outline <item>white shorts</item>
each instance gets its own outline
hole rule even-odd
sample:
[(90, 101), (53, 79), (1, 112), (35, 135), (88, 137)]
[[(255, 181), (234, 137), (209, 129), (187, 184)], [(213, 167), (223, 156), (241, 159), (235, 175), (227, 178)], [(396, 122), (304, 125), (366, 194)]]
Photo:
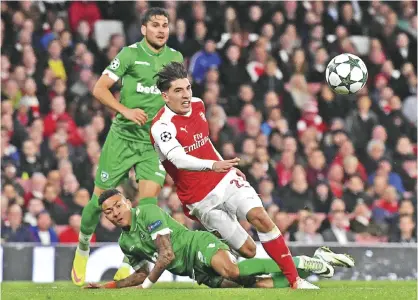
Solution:
[(188, 206), (192, 215), (196, 216), (207, 230), (211, 232), (217, 231), (225, 242), (235, 250), (239, 250), (248, 238), (248, 234), (238, 221), (243, 220), (247, 220), (246, 215), (252, 208), (259, 207), (263, 207), (261, 200), (254, 189), (249, 183), (237, 175), (235, 171), (230, 171), (223, 179), (202, 201)]

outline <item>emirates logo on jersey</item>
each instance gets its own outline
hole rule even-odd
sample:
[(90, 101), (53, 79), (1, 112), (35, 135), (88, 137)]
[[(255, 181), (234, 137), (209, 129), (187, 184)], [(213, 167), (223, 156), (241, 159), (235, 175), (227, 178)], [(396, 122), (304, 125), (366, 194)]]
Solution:
[(194, 140), (197, 141), (193, 144), (189, 146), (185, 146), (183, 147), (186, 153), (192, 152), (193, 151), (203, 146), (209, 141), (209, 137), (208, 136), (202, 137), (204, 136), (200, 133), (194, 135)]
[(202, 120), (206, 122), (207, 121), (204, 113), (202, 112), (200, 112), (200, 117), (201, 115)]

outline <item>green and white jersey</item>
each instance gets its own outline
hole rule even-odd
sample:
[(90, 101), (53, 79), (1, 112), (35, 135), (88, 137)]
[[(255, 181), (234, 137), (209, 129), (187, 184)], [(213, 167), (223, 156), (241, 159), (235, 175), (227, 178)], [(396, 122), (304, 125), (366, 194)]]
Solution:
[(144, 39), (142, 41), (123, 48), (104, 71), (103, 74), (107, 74), (110, 78), (116, 81), (121, 79), (122, 85), (120, 100), (123, 105), (129, 108), (139, 108), (145, 111), (148, 116), (148, 121), (144, 126), (140, 126), (124, 118), (121, 114), (117, 114), (111, 128), (118, 136), (125, 139), (142, 143), (150, 144), (149, 130), (153, 118), (165, 103), (158, 88), (156, 86), (156, 78), (152, 78), (167, 64), (174, 61), (179, 62), (183, 62), (183, 57), (181, 53), (167, 46), (166, 46), (158, 53), (151, 52)]
[(155, 205), (144, 205), (132, 209), (132, 223), (129, 231), (123, 231), (119, 239), (119, 244), (123, 252), (129, 259), (130, 265), (136, 270), (143, 266), (147, 261), (154, 262), (158, 259), (158, 251), (155, 245), (154, 241), (159, 234), (164, 235), (170, 233), (170, 237), (175, 258), (167, 269), (174, 274), (184, 276), (192, 276), (197, 252), (197, 242), (200, 235), (196, 235), (185, 227), (176, 221), (165, 212)]

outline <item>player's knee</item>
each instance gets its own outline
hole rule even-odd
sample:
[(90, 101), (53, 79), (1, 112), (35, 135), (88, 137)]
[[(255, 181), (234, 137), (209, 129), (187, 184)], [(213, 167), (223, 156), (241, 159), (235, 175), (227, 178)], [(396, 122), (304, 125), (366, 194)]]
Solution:
[(274, 224), (263, 207), (257, 207), (252, 209), (251, 209), (247, 215), (247, 218), (250, 223), (256, 227), (257, 231), (261, 231), (264, 232), (271, 229), (274, 225)]
[(240, 274), (239, 273), (239, 269), (237, 265), (233, 264), (227, 266), (226, 265), (224, 269), (225, 275), (224, 277), (231, 279), (236, 279), (238, 278)]
[(241, 255), (245, 258), (251, 258), (255, 257), (256, 253), (256, 245), (253, 241), (249, 241), (247, 240), (245, 244), (241, 247), (240, 251), (239, 251)]

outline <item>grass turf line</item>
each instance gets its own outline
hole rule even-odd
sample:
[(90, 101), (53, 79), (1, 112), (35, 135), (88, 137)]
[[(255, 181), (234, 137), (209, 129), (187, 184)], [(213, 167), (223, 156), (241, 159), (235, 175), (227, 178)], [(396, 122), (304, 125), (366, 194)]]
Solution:
[(189, 300), (213, 300), (217, 299), (240, 300), (249, 299), (264, 300), (272, 300), (276, 299), (285, 300), (289, 299), (306, 300), (316, 299), (325, 300), (354, 300), (363, 299), (372, 300), (389, 299), (408, 300), (417, 299), (417, 282), (413, 281), (322, 281), (317, 284), (322, 288), (318, 290), (306, 290), (274, 289), (210, 289), (189, 283), (161, 283), (148, 290), (131, 289), (107, 290), (86, 290), (75, 287), (71, 282), (58, 282), (50, 284), (36, 284), (29, 282), (3, 282), (1, 288), (2, 299), (13, 300), (29, 299), (34, 300), (71, 300), (75, 299), (98, 300), (110, 300), (114, 299), (121, 300), (139, 299), (154, 300)]

